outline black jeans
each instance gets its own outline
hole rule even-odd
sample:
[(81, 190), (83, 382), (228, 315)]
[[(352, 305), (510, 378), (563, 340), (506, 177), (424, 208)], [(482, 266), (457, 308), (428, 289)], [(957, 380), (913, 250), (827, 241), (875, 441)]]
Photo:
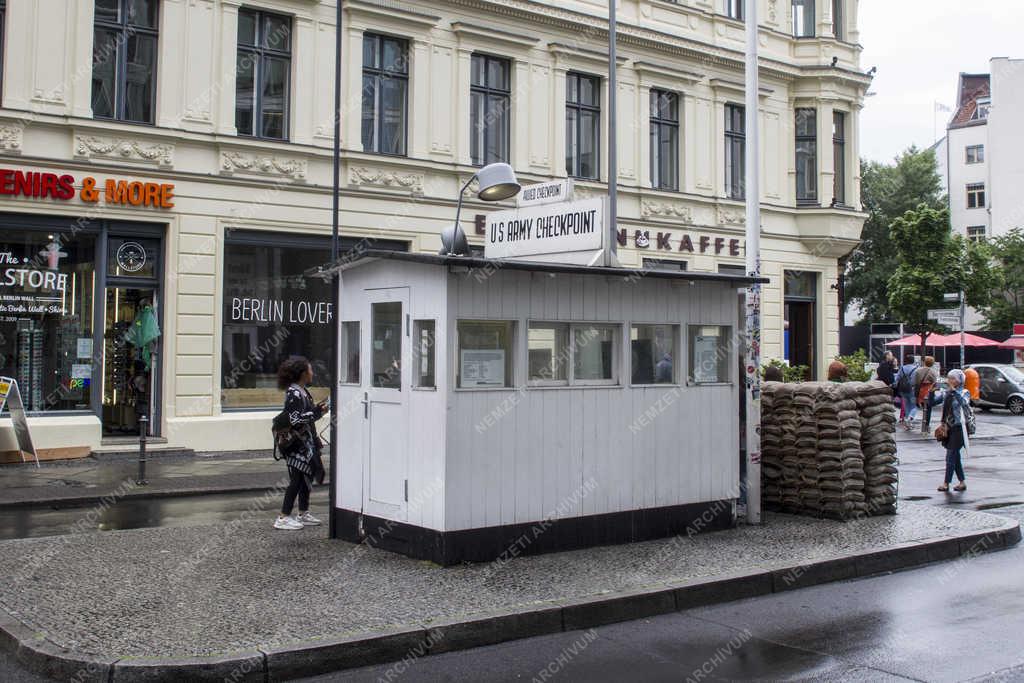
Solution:
[(291, 515), (295, 503), (296, 495), (298, 498), (298, 505), (300, 512), (309, 511), (310, 490), (304, 474), (295, 468), (288, 467), (290, 481), (285, 493), (281, 514), (286, 516)]

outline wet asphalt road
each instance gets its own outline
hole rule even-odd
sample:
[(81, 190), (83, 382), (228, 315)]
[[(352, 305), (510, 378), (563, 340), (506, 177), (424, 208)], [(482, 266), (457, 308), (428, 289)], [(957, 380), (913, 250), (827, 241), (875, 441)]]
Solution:
[[(698, 681), (702, 680), (951, 681), (975, 680), (1024, 681), (1024, 546), (978, 558), (748, 600), (589, 630), (545, 636), (412, 661), (321, 676), (308, 681)], [(901, 497), (935, 504), (965, 506), (1024, 520), (1024, 436), (976, 441), (966, 463), (969, 489), (960, 495), (936, 492), (944, 471), (943, 451), (930, 439), (901, 444)], [(196, 498), (120, 502), (95, 523), (95, 531), (163, 525), (193, 525), (214, 523), (249, 509), (252, 493)], [(0, 537), (66, 534), (84, 514), (82, 509), (0, 511)], [(0, 681), (35, 683), (47, 680), (27, 673), (6, 656), (0, 658)], [(1024, 418), (990, 412), (980, 418), (1024, 428)], [(314, 496), (313, 510), (326, 511), (326, 490)], [(275, 511), (267, 510), (268, 524)]]

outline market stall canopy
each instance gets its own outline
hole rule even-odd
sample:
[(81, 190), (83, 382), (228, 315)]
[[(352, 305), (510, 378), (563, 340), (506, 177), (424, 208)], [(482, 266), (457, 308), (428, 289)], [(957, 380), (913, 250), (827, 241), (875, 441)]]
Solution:
[(1013, 336), (999, 344), (1000, 348), (1007, 349), (1017, 349), (1024, 350), (1024, 336)]
[[(934, 347), (960, 347), (961, 337), (960, 333), (943, 334), (933, 333), (926, 338), (925, 346)], [(963, 342), (965, 347), (1001, 347), (1002, 343), (969, 333), (965, 333)], [(920, 346), (920, 335), (915, 334), (887, 343), (886, 346)], [(1024, 346), (1020, 346), (1015, 348), (1024, 348)]]

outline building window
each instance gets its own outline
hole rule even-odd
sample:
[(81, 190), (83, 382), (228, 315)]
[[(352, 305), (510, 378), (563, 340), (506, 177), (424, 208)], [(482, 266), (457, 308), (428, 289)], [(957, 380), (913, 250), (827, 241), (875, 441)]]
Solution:
[(725, 12), (728, 17), (742, 21), (744, 18), (744, 0), (724, 0), (725, 6)]
[(816, 110), (812, 108), (797, 108), (795, 112), (795, 144), (796, 166), (796, 195), (797, 203), (814, 203), (818, 202), (817, 181), (817, 127)]
[(966, 185), (967, 197), (967, 208), (972, 209), (985, 207), (985, 187), (984, 183), (976, 183)]
[(844, 25), (845, 19), (843, 9), (843, 0), (832, 0), (832, 12), (833, 34), (835, 39), (840, 41), (845, 40), (845, 34)]
[(678, 180), (679, 116), (678, 97), (676, 93), (653, 89), (650, 92), (650, 143), (652, 188), (668, 190), (677, 190), (679, 186)]
[(360, 354), (361, 346), (359, 321), (346, 321), (341, 323), (341, 356), (344, 366), (342, 383), (356, 385), (360, 384)]
[(968, 226), (966, 230), (968, 240), (975, 242), (981, 242), (986, 240), (987, 234), (986, 227), (982, 225), (980, 226)]
[(688, 337), (690, 353), (689, 381), (694, 384), (712, 384), (729, 382), (729, 367), (734, 345), (731, 338), (730, 327), (717, 325), (690, 325)]
[(651, 325), (641, 324), (631, 326), (630, 335), (631, 383), (636, 385), (659, 384), (671, 384), (676, 383), (674, 364), (677, 357), (676, 349), (679, 325)]
[(965, 148), (966, 160), (966, 164), (971, 164), (982, 163), (984, 160), (984, 145), (970, 145)]
[(984, 120), (988, 118), (991, 102), (990, 97), (977, 98), (975, 105), (975, 111), (972, 113), (971, 120)]
[(240, 135), (286, 140), (288, 127), (290, 65), (291, 61), (291, 17), (246, 9), (239, 10), (236, 67), (236, 128)]
[(747, 274), (746, 266), (737, 264), (719, 264), (716, 271), (720, 274), (740, 276), (745, 277)]
[(551, 386), (613, 384), (617, 383), (616, 351), (619, 326), (611, 325), (578, 324), (543, 322), (530, 322), (527, 336), (528, 370), (528, 383), (535, 386)]
[(845, 205), (845, 190), (846, 186), (845, 173), (846, 166), (845, 157), (845, 113), (839, 112), (833, 112), (833, 173), (833, 205)]
[(408, 83), (408, 43), (404, 40), (368, 33), (364, 35), (363, 46), (362, 130), (361, 135), (363, 151), (368, 152), (401, 156), (406, 154), (406, 130)]
[(436, 388), (436, 356), (435, 352), (436, 338), (436, 320), (415, 320), (413, 327), (413, 370), (412, 375), (414, 388)]
[[(269, 233), (256, 236), (229, 231), (225, 239), (223, 293), (224, 308), (221, 401), (223, 408), (253, 408), (280, 407), (283, 395), (276, 387), (276, 373), (279, 363), (291, 355), (301, 355), (309, 358), (314, 370), (314, 385), (311, 390), (319, 401), (328, 394), (331, 380), (331, 338), (332, 310), (330, 284), (321, 279), (304, 275), (310, 264), (327, 263), (330, 258), (330, 243), (326, 240), (305, 239), (294, 235)], [(358, 329), (354, 346), (348, 345), (344, 353), (356, 356), (355, 368), (346, 367), (346, 380), (358, 379)]]
[(498, 321), (488, 320), (458, 320), (457, 325), (457, 369), (456, 386), (460, 388), (497, 388), (513, 386), (513, 364), (514, 322), (507, 320)]
[(783, 294), (784, 298), (783, 315), (783, 357), (790, 366), (807, 366), (807, 379), (816, 378), (817, 355), (817, 328), (818, 320), (817, 309), (818, 273), (809, 271), (784, 270)]
[(815, 5), (814, 0), (792, 0), (793, 36), (799, 38), (810, 37), (814, 37), (815, 33)]
[(93, 51), (92, 107), (94, 117), (153, 124), (154, 120), (158, 25), (158, 0), (96, 0)]
[(473, 164), (481, 166), (496, 162), (508, 162), (510, 139), (510, 60), (485, 55), (473, 54), (471, 60), (471, 156)]
[(599, 179), (600, 103), (600, 78), (574, 73), (568, 73), (566, 83), (566, 171), (569, 176), (585, 179)]
[(737, 199), (744, 199), (745, 135), (744, 106), (728, 104), (725, 107), (725, 193), (728, 198)]
[[(94, 407), (91, 398), (91, 383), (100, 380), (103, 363), (102, 349), (94, 349), (94, 282), (104, 276), (94, 271), (96, 239), (90, 234), (32, 231), (19, 228), (0, 231), (0, 263), (17, 265), (6, 270), (7, 277), (0, 281), (0, 375), (16, 379), (25, 409), (32, 412), (63, 410), (85, 410)], [(132, 347), (123, 336), (119, 341), (126, 350)], [(132, 367), (120, 368), (126, 379)]]

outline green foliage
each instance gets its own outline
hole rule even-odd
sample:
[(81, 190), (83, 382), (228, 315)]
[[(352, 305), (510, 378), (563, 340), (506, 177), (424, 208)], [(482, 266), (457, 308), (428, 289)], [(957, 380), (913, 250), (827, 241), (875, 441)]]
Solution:
[(991, 297), (991, 291), (1000, 278), (991, 265), (991, 252), (984, 243), (970, 243), (958, 235), (950, 235), (948, 210), (931, 208), (923, 204), (895, 219), (891, 226), (891, 240), (899, 263), (888, 281), (887, 291), (890, 311), (894, 318), (908, 324), (913, 331), (922, 336), (922, 344), (926, 343), (926, 335), (947, 330), (926, 317), (928, 309), (950, 307), (943, 297), (944, 293), (964, 290), (968, 306), (980, 307), (986, 305)]
[(871, 372), (864, 369), (865, 364), (869, 361), (865, 349), (858, 349), (854, 354), (837, 356), (835, 359), (841, 362), (847, 367), (849, 380), (854, 381), (865, 381), (869, 380), (871, 376)]
[(861, 196), (863, 208), (868, 214), (861, 238), (861, 243), (848, 259), (844, 283), (847, 301), (858, 305), (863, 309), (865, 321), (873, 322), (899, 319), (891, 313), (887, 290), (889, 279), (896, 270), (899, 262), (890, 234), (890, 225), (898, 217), (921, 204), (937, 209), (944, 205), (941, 181), (936, 170), (934, 151), (911, 147), (894, 160), (892, 165), (861, 160)]
[(809, 367), (805, 365), (790, 366), (784, 360), (778, 359), (771, 359), (761, 367), (762, 379), (768, 367), (776, 367), (780, 369), (782, 373), (784, 382), (789, 383), (803, 382), (809, 374)]
[(998, 280), (993, 288), (991, 300), (981, 311), (985, 319), (985, 324), (988, 329), (1001, 330), (1011, 330), (1014, 323), (1024, 323), (1024, 231), (1018, 228), (1002, 236), (994, 238), (991, 243), (991, 250), (994, 256)]

